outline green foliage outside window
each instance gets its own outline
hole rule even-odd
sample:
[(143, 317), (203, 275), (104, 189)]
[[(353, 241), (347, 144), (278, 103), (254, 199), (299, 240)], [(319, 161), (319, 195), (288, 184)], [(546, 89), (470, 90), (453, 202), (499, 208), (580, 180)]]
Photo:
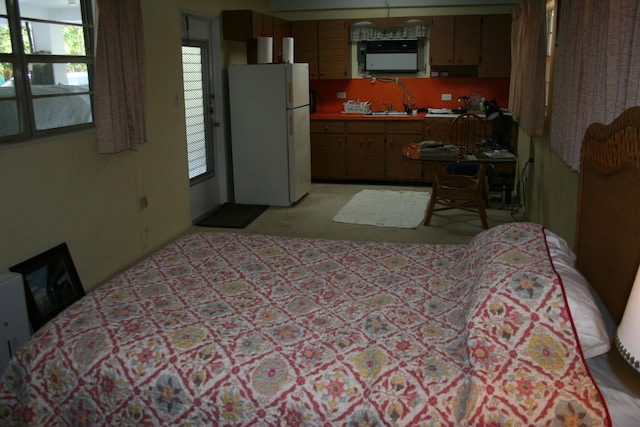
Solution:
[[(82, 27), (73, 25), (64, 26), (64, 32), (65, 52), (70, 55), (85, 55), (84, 40), (84, 36)], [(8, 25), (0, 25), (0, 53), (12, 53), (11, 39)], [(67, 72), (86, 72), (87, 69), (86, 64), (73, 63), (68, 65)], [(32, 52), (26, 27), (23, 27), (23, 41), (25, 44), (25, 52)], [(5, 67), (11, 68), (11, 63), (0, 63), (0, 76), (4, 71)]]
[[(65, 50), (67, 54), (74, 55), (85, 55), (84, 36), (82, 27), (78, 26), (64, 26), (64, 34)], [(70, 72), (86, 72), (87, 70), (86, 64), (72, 63), (73, 64), (68, 64), (67, 71)]]

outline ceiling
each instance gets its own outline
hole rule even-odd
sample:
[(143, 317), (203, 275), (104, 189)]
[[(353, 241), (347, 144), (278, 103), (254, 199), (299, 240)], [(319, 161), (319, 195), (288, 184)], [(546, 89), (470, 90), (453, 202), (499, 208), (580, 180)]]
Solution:
[(78, 1), (60, 0), (21, 0), (20, 3), (23, 4), (27, 4), (39, 6), (48, 8), (57, 7), (71, 7), (78, 4)]
[(271, 0), (271, 10), (280, 12), (289, 11), (324, 10), (349, 9), (368, 8), (366, 9), (379, 8), (427, 7), (445, 7), (468, 6), (481, 6), (510, 5), (519, 3), (521, 0)]

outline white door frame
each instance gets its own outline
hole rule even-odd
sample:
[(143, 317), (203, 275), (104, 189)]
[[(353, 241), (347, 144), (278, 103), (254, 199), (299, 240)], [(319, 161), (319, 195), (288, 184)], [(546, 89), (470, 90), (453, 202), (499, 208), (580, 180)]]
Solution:
[[(190, 197), (191, 219), (195, 222), (230, 199), (228, 185), (228, 172), (225, 127), (226, 122), (222, 78), (222, 66), (220, 22), (219, 18), (182, 11), (180, 16), (182, 32), (181, 36), (183, 40), (189, 37), (196, 39), (209, 39), (209, 50), (211, 86), (214, 96), (212, 104), (214, 112), (212, 121), (217, 124), (212, 128), (213, 142), (214, 172), (212, 176), (190, 185)], [(187, 32), (186, 17), (189, 18), (189, 27)]]

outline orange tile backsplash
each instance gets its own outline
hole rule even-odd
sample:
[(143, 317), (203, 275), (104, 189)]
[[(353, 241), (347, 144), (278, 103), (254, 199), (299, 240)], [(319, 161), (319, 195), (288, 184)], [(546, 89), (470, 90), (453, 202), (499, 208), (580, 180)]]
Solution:
[[(508, 105), (510, 78), (406, 78), (398, 76), (416, 98), (416, 104), (414, 109), (423, 108), (448, 108), (452, 109), (458, 106), (457, 100), (458, 96), (468, 96), (477, 91), (487, 100), (496, 99), (500, 106), (506, 108)], [(310, 80), (310, 88), (316, 90), (316, 105), (318, 113), (337, 113), (342, 111), (344, 101), (351, 100), (370, 101), (372, 110), (385, 110), (383, 102), (392, 104), (394, 110), (403, 110), (402, 101), (402, 86), (395, 83), (384, 83), (377, 80), (373, 85), (370, 78), (364, 79), (316, 80)], [(441, 94), (452, 94), (452, 101), (446, 101), (441, 100)], [(337, 99), (337, 92), (346, 92), (346, 99)]]

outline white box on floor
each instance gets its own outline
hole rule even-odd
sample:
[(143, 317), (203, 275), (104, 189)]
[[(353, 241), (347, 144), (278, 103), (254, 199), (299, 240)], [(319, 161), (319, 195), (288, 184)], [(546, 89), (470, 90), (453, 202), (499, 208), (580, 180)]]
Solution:
[(25, 344), (30, 337), (30, 330), (25, 296), (24, 291), (22, 275), (18, 273), (0, 273), (0, 373), (4, 370), (12, 355)]

